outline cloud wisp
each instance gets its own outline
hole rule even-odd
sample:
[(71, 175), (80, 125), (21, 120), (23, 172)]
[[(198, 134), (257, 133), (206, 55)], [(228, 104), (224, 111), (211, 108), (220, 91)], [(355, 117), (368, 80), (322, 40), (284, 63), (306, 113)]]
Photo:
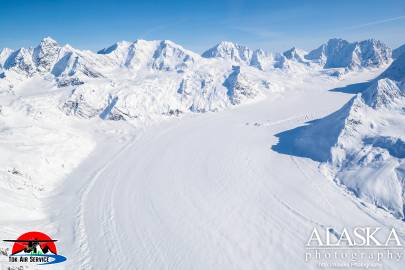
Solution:
[(388, 18), (381, 20), (374, 21), (362, 24), (352, 26), (345, 28), (348, 29), (355, 29), (364, 28), (370, 26), (378, 25), (391, 22), (400, 20), (404, 20), (405, 19), (405, 15), (401, 15), (403, 16), (391, 17), (393, 18)]

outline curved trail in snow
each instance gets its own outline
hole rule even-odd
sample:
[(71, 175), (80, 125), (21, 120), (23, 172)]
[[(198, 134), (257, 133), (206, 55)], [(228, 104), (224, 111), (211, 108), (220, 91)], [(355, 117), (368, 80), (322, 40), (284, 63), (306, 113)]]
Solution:
[[(316, 268), (316, 265), (304, 262), (304, 246), (314, 226), (343, 228), (352, 225), (356, 216), (356, 224), (378, 226), (378, 222), (363, 211), (333, 183), (320, 174), (315, 162), (274, 152), (269, 148), (276, 142), (275, 133), (298, 126), (308, 120), (305, 115), (316, 115), (339, 108), (349, 97), (343, 94), (324, 91), (300, 91), (283, 98), (281, 103), (269, 100), (219, 113), (193, 116), (148, 128), (136, 139), (117, 152), (112, 159), (101, 161), (98, 167), (93, 165), (93, 173), (89, 172), (79, 187), (80, 205), (70, 214), (78, 219), (73, 230), (83, 238), (72, 240), (71, 256), (80, 263), (82, 269), (293, 269)], [(246, 125), (258, 121), (270, 123), (262, 126)]]

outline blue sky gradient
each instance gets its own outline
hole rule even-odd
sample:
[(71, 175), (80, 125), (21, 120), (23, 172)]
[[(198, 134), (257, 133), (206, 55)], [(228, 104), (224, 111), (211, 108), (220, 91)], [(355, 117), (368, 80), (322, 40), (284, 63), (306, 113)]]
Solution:
[(394, 48), (405, 43), (405, 0), (363, 0), (317, 1), (313, 0), (301, 1), (223, 0), (187, 1), (183, 0), (171, 1), (156, 0), (143, 1), (43, 0), (9, 1), (1, 0), (0, 13), (0, 48), (5, 47), (14, 48), (36, 46), (43, 36), (51, 36), (62, 44), (68, 43), (82, 49), (98, 50), (120, 40), (153, 39), (168, 39), (197, 52), (202, 52), (222, 40), (232, 41), (254, 48), (262, 48), (268, 51), (283, 51), (293, 46), (308, 50), (316, 47), (330, 38), (339, 37), (354, 41), (373, 37), (381, 40)]

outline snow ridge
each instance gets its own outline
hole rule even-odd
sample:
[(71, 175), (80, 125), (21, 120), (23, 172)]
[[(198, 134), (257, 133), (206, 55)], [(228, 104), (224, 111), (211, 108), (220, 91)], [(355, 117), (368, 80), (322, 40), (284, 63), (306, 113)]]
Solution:
[(355, 195), (370, 203), (387, 210), (397, 218), (404, 219), (405, 199), (405, 139), (404, 135), (405, 117), (405, 86), (404, 82), (405, 76), (403, 72), (404, 62), (402, 56), (393, 62), (386, 72), (372, 82), (368, 88), (354, 97), (338, 111), (307, 126), (299, 128), (293, 143), (296, 152), (303, 153), (307, 156), (322, 163), (331, 171), (335, 181), (344, 186)]
[(305, 57), (306, 59), (314, 61), (320, 64), (325, 68), (345, 68), (352, 69), (364, 67), (376, 67), (387, 63), (391, 60), (392, 51), (383, 43), (377, 40), (372, 39), (351, 43), (345, 40), (336, 38), (334, 39), (330, 39), (327, 43), (322, 45), (318, 48), (308, 53)]
[(202, 57), (209, 58), (217, 57), (222, 58), (240, 63), (250, 64), (253, 55), (253, 51), (247, 47), (245, 46), (226, 41), (223, 41), (218, 44), (212, 48), (206, 51), (202, 54)]

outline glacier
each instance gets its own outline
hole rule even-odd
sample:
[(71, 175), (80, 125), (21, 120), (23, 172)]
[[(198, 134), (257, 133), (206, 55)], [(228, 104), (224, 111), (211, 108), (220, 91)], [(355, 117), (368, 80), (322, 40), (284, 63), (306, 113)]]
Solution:
[[(405, 201), (405, 153), (404, 122), (405, 90), (404, 55), (375, 39), (353, 42), (333, 38), (310, 53), (294, 47), (281, 53), (272, 53), (226, 41), (221, 42), (200, 55), (168, 40), (151, 40), (119, 41), (96, 52), (77, 49), (46, 37), (35, 48), (1, 49), (0, 55), (0, 194), (2, 201), (0, 208), (0, 236), (4, 239), (21, 233), (28, 227), (54, 235), (61, 243), (61, 251), (69, 260), (51, 269), (315, 269), (316, 265), (304, 261), (305, 241), (314, 227), (321, 229), (331, 227), (337, 235), (343, 228), (361, 225), (381, 227), (384, 232), (394, 227), (405, 241), (404, 209)], [(403, 269), (404, 262), (386, 261), (383, 266), (388, 269)], [(0, 248), (3, 255), (10, 251)]]

